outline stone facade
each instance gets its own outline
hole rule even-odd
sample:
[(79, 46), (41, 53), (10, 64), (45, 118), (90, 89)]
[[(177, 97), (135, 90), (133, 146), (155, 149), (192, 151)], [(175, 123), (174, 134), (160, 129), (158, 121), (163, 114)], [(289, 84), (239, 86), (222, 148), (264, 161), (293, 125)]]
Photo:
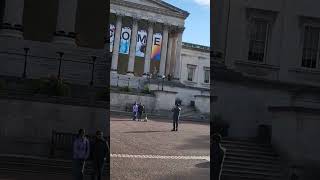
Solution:
[[(307, 48), (315, 48), (317, 53), (319, 45), (315, 42), (311, 45), (310, 38), (316, 42), (320, 41), (318, 27), (320, 14), (316, 7), (320, 5), (318, 1), (309, 0), (305, 1), (294, 0), (289, 2), (285, 0), (277, 1), (253, 1), (249, 0), (231, 1), (218, 1), (214, 5), (213, 46), (215, 47), (213, 53), (213, 71), (211, 75), (214, 80), (212, 87), (214, 95), (218, 97), (213, 103), (212, 112), (220, 115), (230, 125), (229, 136), (233, 137), (250, 138), (257, 137), (260, 125), (267, 125), (271, 131), (271, 141), (278, 151), (284, 154), (289, 153), (288, 162), (294, 165), (310, 164), (304, 168), (307, 175), (312, 163), (316, 168), (320, 164), (317, 155), (318, 147), (309, 140), (320, 135), (314, 129), (319, 128), (319, 124), (314, 120), (320, 117), (316, 110), (311, 113), (309, 108), (320, 108), (319, 95), (320, 84), (319, 69), (320, 57), (311, 55)], [(269, 107), (278, 107), (276, 111), (270, 111)], [(285, 108), (299, 106), (298, 111), (294, 108)], [(304, 179), (311, 179), (304, 175)], [(311, 162), (312, 158), (316, 160)]]
[[(205, 94), (209, 95), (210, 85), (210, 81), (205, 80), (205, 73), (210, 71), (210, 48), (205, 46), (182, 42), (182, 36), (184, 29), (185, 19), (188, 17), (189, 13), (162, 1), (148, 0), (150, 1), (132, 0), (111, 0), (111, 12), (110, 23), (115, 27), (115, 31), (112, 49), (112, 72), (110, 76), (110, 82), (111, 86), (124, 87), (128, 87), (141, 90), (148, 86), (150, 90), (157, 91), (162, 89), (162, 83), (164, 91), (176, 92), (176, 98), (183, 99), (183, 105), (189, 106), (191, 101), (195, 102), (195, 96)], [(130, 49), (128, 54), (119, 53), (119, 48), (121, 28), (128, 27), (132, 29)], [(147, 34), (145, 56), (141, 58), (135, 54), (135, 48), (138, 30), (144, 30)], [(161, 55), (158, 61), (151, 59), (152, 34), (159, 32), (162, 36)], [(155, 100), (160, 108), (166, 104), (169, 106), (173, 103), (168, 103), (165, 98)], [(188, 68), (191, 64), (195, 69), (192, 75), (192, 80), (188, 80)], [(201, 108), (205, 112), (209, 112), (210, 107), (208, 105), (205, 109)], [(170, 74), (172, 78), (170, 82), (168, 78)], [(210, 72), (206, 75), (210, 78)]]

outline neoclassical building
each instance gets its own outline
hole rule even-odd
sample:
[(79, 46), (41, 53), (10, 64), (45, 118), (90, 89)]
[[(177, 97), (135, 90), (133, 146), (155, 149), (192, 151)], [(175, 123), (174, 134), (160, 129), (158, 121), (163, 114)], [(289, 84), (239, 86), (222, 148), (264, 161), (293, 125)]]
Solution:
[[(189, 13), (173, 6), (162, 1), (156, 1), (152, 0), (148, 1), (139, 1), (133, 0), (129, 1), (117, 0), (111, 0), (111, 9), (110, 28), (114, 27), (114, 31), (110, 39), (110, 50), (112, 53), (112, 70), (121, 74), (127, 74), (140, 76), (156, 72), (160, 75), (165, 75), (172, 74), (174, 78), (179, 79), (181, 59), (182, 37), (184, 26), (184, 20), (188, 17)], [(125, 27), (129, 32), (129, 39), (127, 40), (129, 47), (126, 52), (121, 51), (121, 41), (126, 34)], [(141, 45), (145, 46), (140, 49), (138, 49)]]
[[(110, 42), (106, 44), (107, 48), (112, 55), (110, 55), (111, 67), (111, 86), (128, 86), (137, 89), (143, 89), (147, 83), (150, 90), (155, 90), (164, 89), (168, 91), (176, 93), (176, 98), (183, 99), (183, 104), (187, 106), (194, 103), (196, 96), (206, 96), (206, 102), (209, 98), (210, 78), (210, 47), (187, 43), (182, 42), (185, 21), (190, 14), (185, 11), (160, 0), (112, 0), (110, 6)], [(204, 108), (208, 114), (209, 108), (208, 103), (204, 103), (206, 107)], [(164, 88), (160, 88), (160, 84), (163, 84)]]

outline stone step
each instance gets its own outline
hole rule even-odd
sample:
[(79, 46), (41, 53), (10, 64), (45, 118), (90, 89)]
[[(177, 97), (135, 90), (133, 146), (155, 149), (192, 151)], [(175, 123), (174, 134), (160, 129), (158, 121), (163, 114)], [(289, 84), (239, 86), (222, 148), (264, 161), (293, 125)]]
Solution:
[(277, 167), (269, 167), (253, 166), (243, 166), (242, 164), (240, 165), (229, 164), (225, 163), (223, 168), (226, 170), (247, 170), (253, 172), (262, 172), (277, 173), (281, 174), (281, 168)]
[(222, 146), (226, 148), (227, 149), (235, 149), (250, 150), (258, 151), (263, 152), (273, 152), (273, 149), (271, 147), (267, 147), (253, 146), (244, 145), (236, 144), (222, 143)]
[(275, 159), (257, 159), (253, 157), (254, 158), (251, 158), (235, 155), (226, 154), (225, 161), (235, 161), (233, 160), (242, 161), (257, 163), (261, 163), (274, 164), (279, 164), (279, 160)]
[(238, 140), (237, 142), (237, 140), (223, 139), (222, 142), (224, 144), (229, 144), (240, 145), (250, 147), (259, 147), (268, 148), (272, 148), (270, 144), (259, 143), (251, 141)]
[[(0, 169), (19, 169), (32, 172), (51, 172), (57, 174), (68, 174), (71, 172), (72, 168), (72, 161), (70, 160), (60, 160), (56, 159), (42, 158), (12, 157), (7, 157), (1, 156), (0, 159)], [(87, 173), (91, 173), (93, 169), (92, 168), (92, 163), (88, 160), (85, 167)], [(109, 171), (108, 164), (106, 162), (104, 173), (110, 172)]]
[(257, 178), (274, 180), (276, 178), (281, 178), (282, 176), (282, 174), (280, 173), (276, 173), (262, 172), (258, 172), (247, 170), (242, 170), (236, 169), (238, 170), (233, 170), (223, 169), (221, 173), (228, 176), (229, 175), (246, 176), (245, 177)]
[(224, 165), (242, 166), (245, 167), (253, 167), (270, 168), (279, 168), (277, 169), (281, 168), (281, 164), (279, 163), (273, 163), (257, 162), (244, 161), (232, 159), (230, 160), (231, 159), (224, 161)]
[(229, 155), (234, 156), (241, 157), (249, 159), (264, 160), (275, 160), (273, 161), (279, 160), (279, 157), (277, 156), (262, 155), (258, 154), (251, 154), (237, 153), (226, 151), (226, 155), (228, 156)]
[(231, 148), (227, 148), (228, 150), (228, 152), (236, 153), (245, 154), (259, 155), (274, 156), (278, 156), (275, 152), (271, 151), (256, 150), (254, 149), (248, 149), (242, 148), (244, 149)]

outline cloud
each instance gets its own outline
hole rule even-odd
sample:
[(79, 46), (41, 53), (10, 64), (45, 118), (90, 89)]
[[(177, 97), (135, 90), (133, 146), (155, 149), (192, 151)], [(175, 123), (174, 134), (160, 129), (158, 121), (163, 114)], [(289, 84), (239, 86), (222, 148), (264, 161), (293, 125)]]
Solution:
[(194, 0), (195, 2), (201, 5), (208, 6), (210, 6), (210, 0)]

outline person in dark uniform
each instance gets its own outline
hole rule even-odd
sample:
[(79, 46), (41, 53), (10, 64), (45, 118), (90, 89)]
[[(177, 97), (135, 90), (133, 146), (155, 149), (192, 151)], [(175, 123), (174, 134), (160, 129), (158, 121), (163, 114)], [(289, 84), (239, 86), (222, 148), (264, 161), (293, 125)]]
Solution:
[(220, 180), (221, 176), (221, 173), (224, 159), (226, 150), (222, 147), (221, 146), (220, 141), (221, 143), (221, 135), (219, 134), (214, 134), (213, 137), (213, 162), (212, 160), (213, 166), (213, 180)]
[(141, 121), (143, 111), (143, 107), (141, 103), (139, 103), (138, 106), (138, 121)]
[(92, 144), (92, 157), (93, 169), (92, 180), (102, 180), (102, 175), (106, 158), (108, 154), (108, 146), (106, 141), (103, 137), (103, 133), (100, 131), (98, 131), (97, 130), (95, 139)]
[(178, 123), (180, 115), (181, 108), (180, 108), (178, 103), (176, 103), (175, 107), (171, 110), (173, 113), (173, 127), (172, 131), (178, 131)]

